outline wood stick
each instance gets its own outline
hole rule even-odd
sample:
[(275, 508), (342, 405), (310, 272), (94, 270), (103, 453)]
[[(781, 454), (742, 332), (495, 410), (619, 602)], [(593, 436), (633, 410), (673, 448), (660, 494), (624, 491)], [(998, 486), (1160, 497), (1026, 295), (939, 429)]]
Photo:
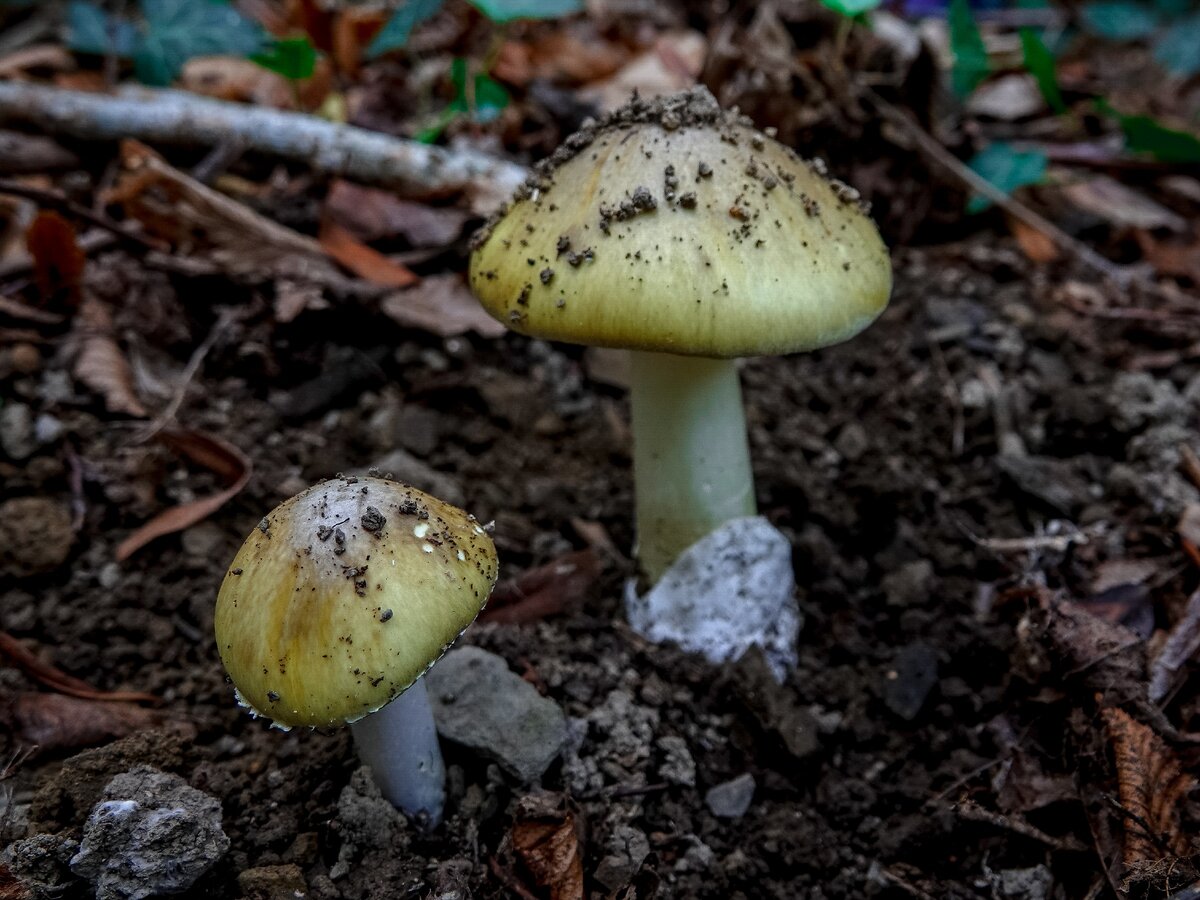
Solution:
[(304, 163), (321, 172), (371, 184), (393, 187), (413, 196), (438, 196), (466, 190), (477, 196), (476, 211), (482, 212), (506, 199), (528, 174), (523, 167), (475, 150), (435, 147), (348, 125), (340, 125), (308, 115), (217, 100), (181, 91), (126, 87), (111, 95), (69, 90), (23, 82), (1, 82), (0, 87), (0, 122), (32, 124), (46, 132), (90, 140), (135, 139), (152, 142), (214, 146), (236, 140), (246, 149)]

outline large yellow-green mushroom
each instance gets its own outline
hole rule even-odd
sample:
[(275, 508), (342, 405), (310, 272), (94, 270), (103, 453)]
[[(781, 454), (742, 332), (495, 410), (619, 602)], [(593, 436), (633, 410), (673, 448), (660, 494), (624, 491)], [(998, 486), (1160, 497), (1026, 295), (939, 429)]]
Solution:
[(361, 758), (369, 765), (385, 797), (402, 810), (433, 825), (440, 821), (444, 799), (444, 767), (422, 676), (477, 616), (495, 583), (498, 562), (492, 540), (472, 516), (414, 488), (385, 478), (338, 476), (288, 499), (260, 522), (237, 554), (220, 589), (214, 626), (219, 653), (243, 706), (281, 727), (351, 725)]
[(755, 513), (755, 503), (736, 357), (788, 353), (826, 346), (854, 337), (882, 312), (891, 290), (891, 270), (887, 250), (854, 190), (828, 177), (820, 164), (807, 162), (733, 112), (724, 112), (705, 88), (653, 101), (633, 100), (598, 123), (588, 124), (541, 164), (511, 204), (478, 234), (470, 265), (471, 286), (489, 312), (518, 332), (546, 339), (631, 350), (638, 554), (644, 572), (655, 581), (680, 552), (727, 520)]

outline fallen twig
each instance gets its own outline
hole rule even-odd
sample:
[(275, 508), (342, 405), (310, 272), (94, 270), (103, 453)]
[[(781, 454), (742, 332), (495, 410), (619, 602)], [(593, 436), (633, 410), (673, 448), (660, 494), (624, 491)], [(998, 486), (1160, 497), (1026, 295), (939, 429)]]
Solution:
[(1057, 226), (989, 182), (952, 154), (908, 113), (879, 96), (874, 90), (864, 86), (862, 90), (873, 106), (890, 121), (904, 130), (915, 142), (922, 152), (954, 175), (973, 191), (983, 196), (1010, 215), (1049, 238), (1061, 249), (1123, 288), (1136, 281), (1144, 281), (1134, 273), (1112, 262), (1072, 237)]
[(0, 121), (30, 123), (48, 132), (95, 140), (139, 139), (144, 141), (215, 146), (235, 140), (248, 150), (303, 162), (319, 171), (366, 183), (392, 186), (416, 196), (445, 195), (467, 190), (477, 199), (476, 210), (482, 212), (504, 200), (527, 176), (522, 166), (473, 150), (440, 148), (302, 114), (211, 99), (181, 91), (126, 88), (111, 96), (26, 83), (5, 82), (0, 83)]
[(953, 806), (955, 813), (964, 819), (989, 825), (1012, 832), (1044, 844), (1054, 849), (1077, 852), (1087, 852), (1087, 847), (1072, 837), (1059, 838), (1048, 834), (1018, 817), (1006, 816), (989, 810), (970, 800), (965, 800)]
[(6, 632), (0, 630), (0, 658), (6, 658), (17, 668), (42, 684), (60, 693), (86, 700), (113, 702), (121, 701), (142, 702), (160, 702), (160, 698), (148, 693), (133, 691), (102, 691), (94, 688), (86, 682), (69, 675), (51, 664), (45, 662)]

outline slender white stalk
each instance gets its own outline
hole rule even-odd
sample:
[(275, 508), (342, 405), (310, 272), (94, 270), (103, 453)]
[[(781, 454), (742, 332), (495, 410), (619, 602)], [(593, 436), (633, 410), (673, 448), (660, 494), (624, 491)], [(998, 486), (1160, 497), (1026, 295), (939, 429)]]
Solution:
[(424, 679), (420, 678), (402, 694), (381, 709), (353, 723), (351, 727), (361, 760), (371, 768), (374, 779), (386, 799), (410, 817), (423, 820), (430, 828), (441, 823), (445, 798), (445, 770)]
[(637, 555), (644, 572), (654, 583), (682, 551), (729, 519), (757, 513), (739, 378), (735, 361), (633, 351), (631, 383), (637, 523)]

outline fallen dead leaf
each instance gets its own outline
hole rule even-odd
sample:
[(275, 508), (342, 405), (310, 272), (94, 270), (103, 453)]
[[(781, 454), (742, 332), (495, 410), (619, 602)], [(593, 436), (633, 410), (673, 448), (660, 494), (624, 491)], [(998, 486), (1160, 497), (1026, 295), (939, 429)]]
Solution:
[(325, 219), (321, 225), (319, 239), (320, 244), (329, 255), (350, 271), (363, 278), (386, 287), (403, 288), (415, 283), (420, 279), (406, 267), (393, 261), (360, 241), (346, 229), (329, 219)]
[(72, 71), (76, 68), (75, 56), (64, 47), (58, 44), (34, 44), (6, 54), (0, 58), (0, 78), (5, 79), (22, 78), (32, 69), (60, 72)]
[(1139, 192), (1107, 176), (1097, 175), (1063, 188), (1062, 192), (1068, 201), (1078, 208), (1092, 214), (1118, 228), (1147, 229), (1161, 228), (1173, 231), (1184, 231), (1188, 224), (1184, 218)]
[(86, 682), (71, 676), (43, 660), (6, 632), (0, 630), (0, 656), (10, 661), (12, 665), (43, 685), (62, 694), (66, 694), (83, 700), (113, 702), (125, 701), (158, 702), (158, 698), (149, 693), (124, 691), (110, 692), (97, 690)]
[(497, 585), (481, 618), (484, 622), (519, 623), (537, 621), (562, 612), (569, 606), (581, 601), (600, 573), (602, 561), (594, 549), (589, 549), (566, 554), (544, 565), (527, 571), (515, 578), (504, 581)]
[(386, 20), (385, 10), (373, 8), (360, 8), (355, 6), (340, 10), (332, 22), (332, 57), (338, 71), (350, 76), (356, 75), (365, 56), (365, 50)]
[(1061, 253), (1054, 241), (1043, 232), (1032, 227), (1020, 220), (1010, 216), (1007, 220), (1009, 229), (1025, 256), (1035, 263), (1048, 263), (1056, 260)]
[(701, 72), (708, 49), (708, 41), (697, 31), (668, 31), (658, 37), (652, 49), (635, 57), (605, 81), (593, 83), (580, 91), (581, 99), (595, 101), (603, 111), (611, 111), (624, 104), (635, 90), (646, 100), (685, 89), (693, 85)]
[(160, 724), (164, 718), (161, 712), (125, 702), (101, 702), (58, 694), (25, 692), (16, 695), (0, 715), (15, 736), (24, 743), (36, 745), (40, 751), (71, 749), (105, 743), (128, 735), (136, 731)]
[(158, 432), (157, 437), (177, 453), (215, 473), (227, 483), (226, 488), (214, 494), (165, 510), (138, 528), (117, 546), (115, 556), (118, 561), (123, 561), (156, 538), (182, 530), (207, 518), (242, 490), (250, 478), (252, 465), (248, 457), (233, 445), (221, 439), (195, 430), (182, 428), (168, 428)]
[(446, 246), (459, 238), (470, 215), (467, 211), (455, 207), (435, 206), (405, 200), (388, 191), (361, 186), (338, 178), (331, 186), (324, 204), (324, 214), (362, 241), (372, 241), (400, 236), (415, 248)]
[(86, 257), (78, 243), (74, 227), (55, 211), (40, 211), (26, 232), (26, 247), (33, 261), (35, 282), (42, 300), (45, 305), (75, 307), (79, 305), (81, 280), (86, 263)]
[(186, 62), (180, 74), (181, 87), (191, 92), (220, 99), (282, 109), (317, 109), (332, 87), (332, 67), (327, 57), (319, 56), (312, 76), (293, 85), (288, 79), (245, 58), (228, 56), (193, 57)]
[(584, 895), (582, 854), (574, 817), (562, 795), (538, 791), (519, 800), (511, 838), (518, 858), (539, 886), (548, 891), (551, 900), (582, 900)]
[(1200, 547), (1200, 504), (1189, 504), (1181, 515), (1177, 530), (1181, 537)]
[(1161, 703), (1176, 686), (1180, 673), (1200, 649), (1200, 590), (1190, 596), (1183, 615), (1172, 627), (1158, 654), (1151, 662), (1148, 695), (1152, 703)]
[(1121, 709), (1113, 707), (1100, 710), (1114, 754), (1120, 804), (1125, 814), (1123, 860), (1126, 872), (1130, 874), (1142, 871), (1170, 855), (1181, 857), (1192, 853), (1191, 841), (1181, 826), (1181, 808), (1196, 782), (1193, 776), (1183, 771), (1175, 754), (1149, 727), (1137, 721)]
[(1010, 122), (1036, 115), (1047, 107), (1032, 74), (1013, 73), (990, 80), (979, 86), (968, 98), (967, 109), (974, 115)]
[(74, 322), (74, 334), (78, 342), (78, 350), (73, 369), (74, 377), (104, 398), (106, 407), (110, 412), (137, 417), (147, 417), (147, 412), (137, 395), (130, 365), (114, 336), (111, 315), (107, 306), (97, 298), (89, 295), (84, 298)]
[(30, 900), (32, 894), (22, 881), (12, 874), (7, 865), (0, 863), (0, 900)]
[(1174, 241), (1160, 241), (1146, 231), (1136, 231), (1135, 236), (1145, 258), (1160, 274), (1186, 278), (1200, 285), (1200, 239), (1190, 238), (1184, 242)]
[(508, 330), (487, 313), (467, 287), (462, 277), (456, 274), (428, 276), (418, 284), (405, 290), (390, 294), (381, 301), (381, 309), (390, 318), (402, 326), (418, 328), (443, 337), (457, 336), (472, 331), (485, 338), (498, 338)]

